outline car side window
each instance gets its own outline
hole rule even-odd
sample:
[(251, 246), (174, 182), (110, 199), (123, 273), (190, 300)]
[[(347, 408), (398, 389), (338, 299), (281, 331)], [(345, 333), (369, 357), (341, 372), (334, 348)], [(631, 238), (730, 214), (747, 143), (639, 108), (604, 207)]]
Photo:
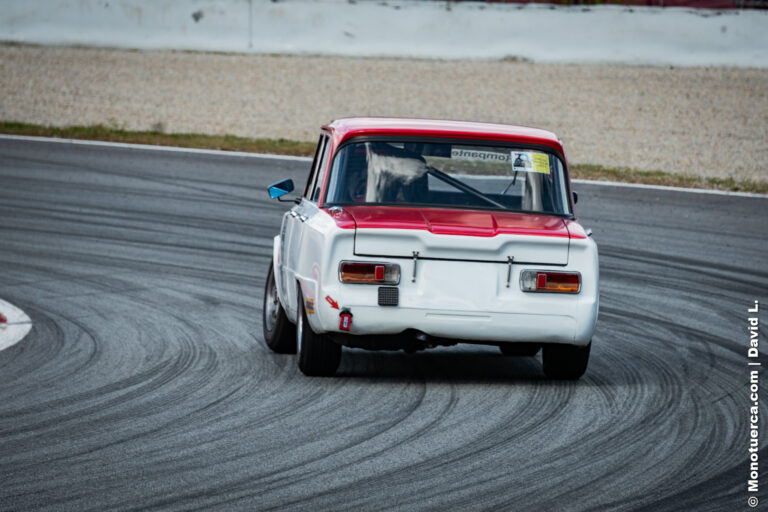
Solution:
[(312, 169), (309, 174), (309, 178), (307, 180), (307, 185), (304, 191), (304, 197), (307, 199), (312, 200), (312, 196), (315, 190), (317, 179), (325, 153), (326, 147), (328, 144), (328, 137), (326, 134), (322, 134), (317, 142), (317, 148), (315, 148), (315, 157), (312, 161)]
[(319, 166), (316, 175), (314, 188), (312, 195), (309, 199), (314, 202), (318, 201), (327, 170), (328, 156), (330, 152), (330, 146), (331, 146), (328, 135), (324, 138), (326, 139), (324, 147), (322, 151), (322, 155), (319, 160)]
[(303, 195), (304, 198), (310, 199), (310, 192), (314, 190), (314, 186), (320, 161), (327, 141), (327, 136), (323, 133), (318, 140), (312, 164)]

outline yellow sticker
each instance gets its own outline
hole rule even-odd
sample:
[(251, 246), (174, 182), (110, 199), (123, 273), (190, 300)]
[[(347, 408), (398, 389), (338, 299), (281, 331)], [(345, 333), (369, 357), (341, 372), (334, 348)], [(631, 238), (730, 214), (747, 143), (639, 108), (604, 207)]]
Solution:
[(313, 315), (315, 312), (315, 308), (314, 299), (305, 299), (305, 308), (306, 312), (310, 315)]
[(548, 155), (541, 153), (533, 153), (532, 156), (533, 171), (546, 174), (550, 174), (549, 162)]

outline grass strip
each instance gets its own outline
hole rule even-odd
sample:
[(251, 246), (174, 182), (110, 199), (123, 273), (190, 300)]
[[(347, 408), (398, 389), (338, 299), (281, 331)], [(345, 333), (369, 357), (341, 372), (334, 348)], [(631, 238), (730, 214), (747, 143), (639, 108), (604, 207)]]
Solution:
[[(311, 156), (314, 150), (315, 142), (274, 139), (252, 138), (230, 135), (213, 135), (190, 133), (166, 133), (162, 131), (137, 131), (127, 130), (117, 125), (101, 125), (58, 127), (16, 122), (0, 122), (0, 133), (23, 135), (105, 141), (235, 151), (278, 154), (298, 156)], [(768, 180), (743, 180), (732, 178), (703, 177), (678, 173), (639, 170), (631, 168), (572, 163), (570, 167), (572, 179), (599, 180), (693, 188), (748, 192), (764, 194), (768, 193)]]
[(613, 181), (690, 188), (758, 193), (763, 194), (768, 193), (768, 181), (760, 180), (741, 180), (730, 177), (726, 178), (714, 177), (704, 177), (678, 173), (669, 173), (661, 171), (647, 171), (621, 167), (611, 167), (589, 164), (570, 164), (571, 178), (578, 179)]
[(137, 131), (127, 130), (117, 126), (98, 125), (58, 127), (15, 122), (0, 122), (0, 133), (19, 135), (23, 135), (117, 142), (218, 150), (281, 154), (299, 156), (312, 156), (316, 143), (279, 139), (259, 139), (228, 135), (213, 135), (190, 133), (165, 133), (161, 131)]

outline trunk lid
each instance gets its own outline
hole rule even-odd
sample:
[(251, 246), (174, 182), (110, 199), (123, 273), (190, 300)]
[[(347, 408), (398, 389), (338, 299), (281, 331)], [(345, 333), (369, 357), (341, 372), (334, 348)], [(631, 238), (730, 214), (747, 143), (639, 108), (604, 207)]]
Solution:
[(412, 257), (416, 251), (419, 258), (500, 262), (507, 262), (510, 256), (517, 263), (528, 263), (566, 265), (568, 261), (569, 241), (569, 231), (563, 219), (557, 216), (475, 210), (357, 206), (343, 208), (354, 220), (356, 230), (354, 251), (357, 256), (384, 257)]

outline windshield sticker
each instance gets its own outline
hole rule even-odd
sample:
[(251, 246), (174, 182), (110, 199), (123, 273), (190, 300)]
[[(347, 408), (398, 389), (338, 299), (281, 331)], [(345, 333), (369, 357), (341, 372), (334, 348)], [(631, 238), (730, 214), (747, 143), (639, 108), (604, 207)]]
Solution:
[(546, 174), (550, 173), (548, 157), (546, 154), (540, 153), (514, 151), (511, 154), (512, 166), (514, 171), (527, 172), (536, 172)]
[(533, 153), (532, 156), (533, 167), (533, 171), (546, 174), (550, 173), (549, 163), (549, 159), (547, 155), (542, 153)]
[(454, 159), (499, 162), (506, 162), (510, 161), (511, 157), (509, 154), (500, 152), (488, 151), (480, 151), (473, 149), (466, 149), (454, 147), (451, 151), (451, 158)]

